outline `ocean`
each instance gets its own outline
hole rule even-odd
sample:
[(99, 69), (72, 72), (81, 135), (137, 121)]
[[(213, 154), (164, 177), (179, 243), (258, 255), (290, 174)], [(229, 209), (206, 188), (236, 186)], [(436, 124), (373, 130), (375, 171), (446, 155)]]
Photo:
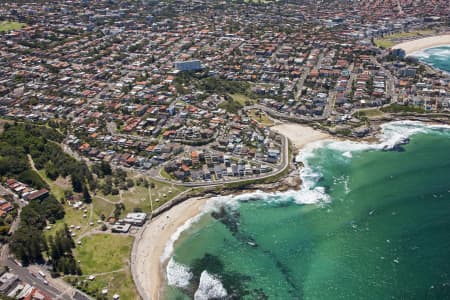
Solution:
[(425, 49), (421, 51), (413, 53), (412, 56), (417, 57), (421, 61), (434, 67), (447, 72), (450, 72), (450, 45), (445, 45), (447, 46), (442, 46)]
[(380, 144), (370, 144), (345, 141), (323, 141), (308, 145), (297, 158), (306, 164), (300, 173), (304, 190), (272, 194), (261, 192), (233, 197), (218, 197), (210, 201), (202, 217), (195, 219), (181, 235), (170, 254), (166, 270), (167, 279), (164, 294), (165, 299), (423, 299), (450, 299), (450, 128), (405, 121), (384, 124)]

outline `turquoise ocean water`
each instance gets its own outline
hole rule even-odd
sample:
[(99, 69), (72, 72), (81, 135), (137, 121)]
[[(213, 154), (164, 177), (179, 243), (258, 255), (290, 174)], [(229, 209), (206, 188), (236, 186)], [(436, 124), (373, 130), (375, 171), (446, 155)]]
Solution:
[(429, 48), (419, 52), (413, 53), (412, 56), (416, 57), (421, 61), (441, 70), (448, 72), (450, 72), (450, 45), (446, 45), (448, 46), (444, 46)]
[(168, 299), (450, 299), (450, 130), (445, 128), (429, 128), (413, 122), (401, 123), (389, 123), (384, 127), (383, 142), (375, 145), (361, 144), (350, 142), (328, 142), (305, 149), (300, 158), (307, 164), (301, 175), (305, 188), (302, 192), (290, 192), (271, 195), (261, 193), (233, 198), (219, 198), (213, 201), (215, 210), (204, 215), (200, 220), (183, 233), (175, 245), (175, 250), (167, 268), (167, 282), (164, 295)]

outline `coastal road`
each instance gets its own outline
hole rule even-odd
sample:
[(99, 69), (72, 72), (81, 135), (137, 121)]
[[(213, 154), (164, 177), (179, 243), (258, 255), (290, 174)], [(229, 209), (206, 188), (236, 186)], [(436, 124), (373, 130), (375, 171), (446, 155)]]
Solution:
[(321, 116), (319, 117), (315, 117), (299, 116), (294, 114), (290, 114), (282, 113), (266, 106), (258, 104), (254, 104), (254, 105), (243, 107), (245, 108), (242, 109), (247, 110), (257, 109), (265, 112), (272, 117), (283, 120), (285, 120), (302, 124), (309, 123), (316, 121), (322, 121), (325, 119)]

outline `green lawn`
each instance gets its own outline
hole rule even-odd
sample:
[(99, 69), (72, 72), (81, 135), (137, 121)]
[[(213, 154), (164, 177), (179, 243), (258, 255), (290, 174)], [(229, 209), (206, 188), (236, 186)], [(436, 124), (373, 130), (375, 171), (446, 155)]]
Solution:
[[(114, 208), (114, 204), (112, 204), (106, 201), (99, 197), (95, 196), (93, 196), (93, 199), (94, 211), (96, 215), (101, 216), (102, 214), (106, 216), (107, 217), (113, 214)], [(107, 197), (104, 198), (108, 199)]]
[(174, 180), (174, 177), (172, 176), (163, 169), (165, 168), (161, 168), (160, 173), (161, 176), (166, 179), (170, 180)]
[(22, 28), (26, 26), (26, 24), (17, 22), (3, 21), (1, 22), (0, 23), (0, 32), (7, 32), (13, 30), (17, 30)]
[(365, 116), (370, 118), (371, 117), (377, 117), (383, 115), (383, 112), (376, 108), (374, 109), (369, 109), (361, 110), (355, 113), (355, 115), (356, 117), (361, 116)]
[[(51, 225), (51, 229), (44, 232), (45, 236), (53, 235), (59, 230), (63, 228), (65, 223), (69, 226), (73, 225), (75, 228), (78, 226), (82, 227), (78, 230), (76, 229), (72, 229), (76, 236), (73, 238), (76, 240), (78, 236), (92, 229), (93, 226), (89, 226), (91, 221), (95, 224), (94, 226), (98, 226), (96, 222), (99, 218), (95, 211), (91, 213), (91, 204), (86, 206), (87, 212), (84, 212), (84, 210), (74, 208), (68, 204), (64, 204), (65, 217), (61, 220), (57, 220), (55, 224)], [(38, 172), (42, 179), (49, 185), (51, 193), (53, 194), (58, 201), (64, 198), (64, 190), (72, 190), (70, 182), (60, 177), (55, 181), (54, 181), (47, 177), (45, 170), (39, 170)], [(88, 216), (84, 217), (85, 213)]]
[(237, 102), (243, 106), (246, 106), (246, 102), (249, 102), (253, 104), (257, 101), (254, 99), (252, 99), (247, 96), (243, 94), (239, 94), (240, 93), (236, 94), (230, 94), (233, 100)]
[(396, 43), (392, 41), (389, 39), (376, 39), (375, 42), (375, 44), (377, 47), (387, 49), (393, 47)]
[[(71, 276), (67, 277), (68, 281), (74, 280), (81, 283), (81, 289), (94, 296), (104, 288), (108, 288), (108, 299), (115, 294), (119, 294), (121, 299), (139, 299), (132, 278), (129, 268), (129, 261), (134, 237), (123, 235), (99, 234), (95, 234), (82, 239), (82, 245), (77, 247), (74, 253), (77, 260), (79, 260), (83, 275), (78, 277)], [(94, 280), (82, 283), (88, 276), (96, 273)]]
[[(125, 206), (125, 211), (128, 212), (133, 211), (133, 209), (138, 207), (147, 212), (151, 212), (151, 207), (155, 209), (185, 190), (185, 187), (173, 185), (156, 181), (148, 178), (149, 184), (153, 183), (155, 187), (149, 189), (142, 185), (133, 187), (127, 191), (122, 191), (122, 198), (124, 202)], [(150, 204), (150, 197), (152, 201), (152, 204)]]
[(259, 115), (257, 115), (257, 110), (250, 110), (248, 113), (250, 117), (251, 118), (257, 122), (262, 124), (266, 126), (270, 126), (274, 124), (274, 123), (265, 112), (259, 112)]
[[(107, 217), (111, 216), (114, 210), (114, 204), (117, 203), (124, 202), (125, 210), (122, 214), (123, 217), (127, 212), (132, 212), (135, 208), (139, 208), (143, 211), (149, 213), (163, 204), (187, 189), (185, 187), (168, 184), (147, 178), (148, 182), (154, 184), (154, 188), (149, 189), (143, 185), (136, 185), (133, 187), (121, 192), (121, 196), (117, 195), (114, 196), (110, 195), (103, 195), (99, 192), (97, 196), (93, 196), (94, 211), (99, 217), (102, 213)], [(149, 202), (151, 197), (152, 203)], [(109, 202), (104, 200), (106, 198)]]
[[(67, 190), (72, 190), (72, 187), (69, 181), (62, 178), (57, 178), (56, 181), (51, 180), (46, 174), (45, 170), (41, 168), (38, 172), (41, 177), (49, 186), (52, 194), (55, 196), (57, 200), (60, 200), (64, 198), (64, 191)], [(66, 181), (64, 184), (61, 182)]]
[[(86, 206), (87, 212), (85, 213), (84, 210), (76, 209), (72, 207), (67, 204), (64, 205), (65, 215), (62, 220), (58, 220), (55, 224), (53, 224), (51, 229), (44, 231), (46, 236), (53, 235), (59, 230), (63, 228), (65, 223), (70, 227), (72, 224), (75, 228), (71, 228), (74, 234), (77, 235), (73, 237), (75, 241), (76, 239), (84, 233), (98, 226), (97, 221), (99, 218), (95, 211), (91, 215), (91, 208), (92, 204)], [(77, 226), (80, 226), (80, 230), (76, 229)], [(94, 224), (92, 227), (90, 224), (92, 221)], [(83, 216), (86, 214), (86, 217)]]
[(84, 275), (87, 275), (115, 271), (127, 267), (131, 252), (133, 237), (125, 235), (99, 234), (93, 234), (81, 240), (82, 244), (76, 247), (75, 254), (76, 259), (80, 261), (80, 265)]
[(390, 48), (405, 39), (410, 38), (420, 38), (420, 37), (432, 34), (435, 31), (431, 30), (417, 30), (419, 31), (403, 32), (395, 33), (384, 37), (379, 39), (375, 39), (375, 45), (378, 47), (386, 48)]
[[(111, 299), (112, 295), (116, 294), (120, 295), (120, 299), (132, 300), (135, 299), (137, 300), (140, 299), (137, 292), (132, 279), (132, 276), (129, 270), (125, 270), (117, 272), (97, 276), (93, 281), (87, 280), (86, 281), (86, 277), (75, 277), (73, 276), (65, 278), (75, 286), (87, 293), (95, 297), (99, 296), (103, 288), (108, 288), (108, 295), (107, 299)], [(77, 281), (80, 285), (76, 285)], [(76, 281), (73, 283), (70, 281)]]
[(402, 105), (395, 103), (394, 103), (390, 105), (382, 108), (381, 110), (384, 112), (393, 113), (423, 113), (427, 112), (421, 107), (409, 105)]

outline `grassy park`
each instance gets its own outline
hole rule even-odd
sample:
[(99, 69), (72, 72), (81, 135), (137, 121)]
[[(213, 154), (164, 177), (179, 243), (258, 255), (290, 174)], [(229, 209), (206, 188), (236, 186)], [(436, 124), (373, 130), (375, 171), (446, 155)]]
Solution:
[(245, 95), (240, 93), (235, 93), (237, 94), (230, 94), (231, 98), (236, 102), (237, 102), (243, 106), (246, 106), (248, 102), (249, 103), (253, 104), (257, 101), (255, 99), (251, 99), (251, 98)]
[[(82, 239), (75, 252), (76, 259), (80, 261), (80, 265), (83, 272), (83, 276), (69, 276), (65, 278), (73, 284), (91, 295), (98, 295), (102, 289), (107, 288), (109, 297), (115, 294), (119, 294), (121, 299), (139, 299), (133, 282), (129, 267), (129, 261), (134, 237), (122, 235), (98, 234), (93, 234)], [(96, 276), (92, 281), (88, 279), (90, 275)]]
[(417, 30), (419, 31), (404, 32), (392, 33), (394, 34), (384, 36), (384, 37), (379, 39), (375, 39), (375, 46), (387, 49), (385, 48), (390, 48), (406, 39), (411, 39), (424, 37), (433, 34), (434, 30)]
[(56, 198), (56, 199), (60, 200), (64, 198), (64, 191), (68, 191), (72, 190), (72, 187), (68, 177), (66, 178), (59, 177), (54, 181), (47, 177), (45, 169), (42, 169), (37, 171), (42, 179), (48, 184), (52, 193)]
[[(67, 275), (64, 279), (90, 295), (98, 299), (109, 299), (115, 294), (119, 294), (121, 299), (139, 299), (133, 282), (129, 264), (134, 237), (130, 235), (122, 235), (99, 231), (100, 224), (97, 222), (102, 216), (107, 217), (117, 215), (116, 204), (122, 203), (124, 208), (120, 212), (120, 217), (124, 217), (126, 213), (139, 210), (149, 213), (187, 189), (187, 188), (161, 182), (133, 172), (127, 173), (127, 185), (116, 193), (103, 194), (102, 190), (91, 191), (92, 203), (84, 203), (81, 208), (75, 208), (66, 201), (68, 192), (72, 193), (72, 183), (69, 177), (64, 178), (60, 176), (53, 180), (48, 177), (45, 169), (36, 170), (33, 159), (28, 155), (29, 163), (39, 176), (50, 188), (51, 192), (55, 198), (63, 203), (65, 213), (64, 217), (44, 230), (44, 237), (53, 236), (67, 224), (72, 232), (76, 246), (73, 253), (75, 258), (79, 263), (83, 276)], [(105, 289), (109, 289), (106, 298), (101, 291)], [(89, 275), (95, 275), (94, 279), (89, 279)]]
[(248, 113), (251, 119), (255, 120), (257, 122), (262, 124), (266, 126), (272, 126), (274, 123), (270, 117), (264, 112), (256, 110), (249, 110)]
[(116, 271), (127, 267), (133, 241), (133, 237), (124, 235), (98, 234), (93, 234), (81, 239), (81, 245), (77, 246), (75, 253), (76, 258), (80, 261), (80, 265), (84, 275), (88, 275)]
[(2, 21), (1, 23), (0, 21), (0, 32), (8, 32), (13, 30), (17, 30), (22, 28), (26, 26), (26, 24), (17, 22), (6, 21)]
[(378, 117), (383, 115), (384, 113), (380, 110), (377, 108), (370, 108), (368, 109), (360, 110), (357, 112), (355, 114), (356, 117), (363, 116), (370, 118), (373, 117)]
[(94, 213), (99, 216), (103, 214), (107, 217), (111, 215), (114, 210), (115, 204), (124, 203), (125, 209), (122, 214), (134, 211), (136, 209), (140, 209), (145, 212), (149, 213), (173, 198), (180, 193), (186, 190), (185, 187), (168, 184), (151, 179), (147, 179), (148, 183), (148, 186), (135, 184), (132, 188), (120, 191), (119, 195), (104, 195), (100, 192), (93, 196)]

